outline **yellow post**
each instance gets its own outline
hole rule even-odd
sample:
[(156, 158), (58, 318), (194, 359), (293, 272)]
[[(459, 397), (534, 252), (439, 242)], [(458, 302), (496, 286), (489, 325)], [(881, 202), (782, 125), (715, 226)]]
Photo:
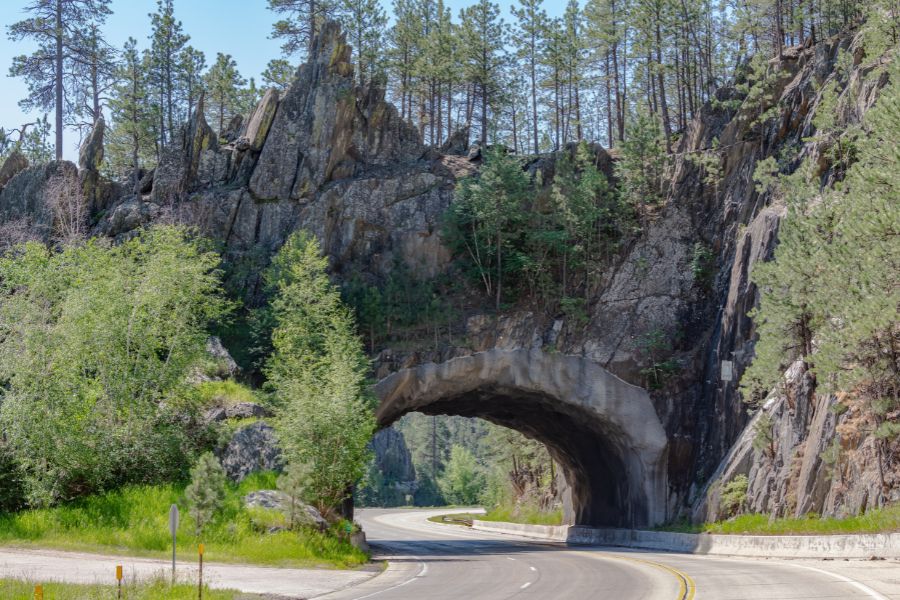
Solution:
[(116, 568), (117, 590), (117, 598), (120, 599), (122, 598), (122, 589), (123, 569), (122, 565), (117, 565)]
[(34, 600), (44, 600), (44, 596), (43, 589), (42, 585), (38, 584), (36, 584), (34, 590)]
[(201, 542), (199, 545), (199, 572), (198, 595), (198, 600), (202, 600), (203, 576), (203, 564), (204, 546)]

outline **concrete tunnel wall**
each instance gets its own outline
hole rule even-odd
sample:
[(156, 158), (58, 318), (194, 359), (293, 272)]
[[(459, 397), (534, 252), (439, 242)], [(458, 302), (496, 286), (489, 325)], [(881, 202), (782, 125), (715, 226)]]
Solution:
[(577, 525), (643, 527), (663, 522), (666, 517), (666, 435), (647, 392), (624, 381), (583, 357), (546, 353), (538, 349), (504, 350), (496, 349), (438, 363), (429, 363), (395, 372), (373, 386), (380, 402), (376, 415), (381, 426), (387, 426), (409, 412), (479, 417), (519, 431), (544, 443), (562, 468), (571, 492), (571, 506), (567, 506), (566, 521)]

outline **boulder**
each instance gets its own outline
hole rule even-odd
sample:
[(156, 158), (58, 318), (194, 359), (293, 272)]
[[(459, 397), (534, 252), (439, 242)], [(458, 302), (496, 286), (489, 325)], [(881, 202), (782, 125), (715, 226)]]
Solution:
[(218, 336), (211, 336), (207, 339), (206, 350), (207, 354), (214, 359), (218, 366), (221, 374), (226, 377), (233, 377), (238, 373), (239, 367), (223, 344)]
[[(245, 506), (249, 508), (261, 508), (280, 511), (289, 517), (290, 499), (284, 492), (273, 490), (260, 490), (251, 493), (244, 497), (243, 501)], [(302, 524), (323, 529), (329, 526), (327, 522), (315, 508), (304, 503), (298, 503), (294, 517)]]
[(448, 139), (440, 147), (440, 152), (445, 155), (465, 156), (468, 154), (469, 142), (469, 131), (467, 127), (455, 130)]
[(235, 114), (227, 124), (219, 137), (227, 143), (233, 142), (239, 137), (243, 123), (243, 116), (240, 114)]
[(271, 416), (271, 413), (264, 407), (258, 404), (249, 402), (241, 402), (225, 408), (225, 413), (227, 418), (237, 419), (256, 418), (261, 418)]
[(155, 173), (155, 169), (151, 169), (142, 174), (139, 183), (139, 192), (142, 194), (149, 194), (152, 190), (154, 177)]
[(0, 190), (16, 175), (28, 167), (29, 165), (28, 161), (20, 151), (16, 149), (7, 157), (0, 169)]
[(159, 205), (170, 205), (185, 197), (189, 192), (224, 179), (227, 172), (228, 154), (219, 151), (218, 138), (206, 121), (204, 114), (204, 98), (202, 94), (197, 105), (189, 120), (182, 128), (176, 142), (164, 149), (153, 178), (151, 201)]
[(106, 209), (114, 198), (116, 192), (108, 181), (103, 178), (100, 172), (104, 157), (104, 150), (105, 120), (100, 116), (79, 151), (79, 178), (85, 202), (91, 213), (95, 214), (100, 211)]
[(279, 470), (282, 465), (280, 452), (274, 430), (270, 425), (260, 421), (242, 428), (235, 432), (231, 439), (220, 453), (220, 461), (228, 477), (234, 481), (239, 482), (252, 473), (258, 471)]
[(249, 149), (256, 151), (261, 150), (264, 144), (275, 116), (279, 101), (279, 96), (278, 91), (274, 88), (270, 88), (266, 92), (254, 111), (247, 124), (246, 129), (242, 137), (246, 138)]

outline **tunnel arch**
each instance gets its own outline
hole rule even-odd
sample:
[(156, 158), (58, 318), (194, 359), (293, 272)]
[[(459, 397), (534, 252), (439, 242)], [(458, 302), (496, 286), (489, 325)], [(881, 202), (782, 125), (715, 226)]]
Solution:
[(666, 489), (665, 477), (667, 437), (647, 392), (622, 380), (586, 358), (530, 349), (509, 350), (495, 349), (438, 363), (428, 363), (397, 371), (376, 383), (374, 389), (380, 401), (376, 414), (380, 426), (387, 427), (408, 412), (479, 417), (516, 430), (545, 444), (562, 469), (571, 490), (566, 504), (567, 522), (578, 525), (636, 527), (653, 525), (665, 520)]

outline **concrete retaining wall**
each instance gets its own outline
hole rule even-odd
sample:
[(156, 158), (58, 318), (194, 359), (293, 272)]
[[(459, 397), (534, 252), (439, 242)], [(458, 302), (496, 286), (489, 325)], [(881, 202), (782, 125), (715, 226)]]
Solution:
[(484, 531), (519, 535), (539, 539), (564, 542), (575, 545), (593, 545), (616, 546), (661, 551), (715, 555), (757, 557), (790, 558), (900, 558), (900, 534), (818, 535), (772, 536), (673, 533), (623, 529), (599, 529), (577, 526), (548, 526), (490, 522), (475, 520), (472, 528)]

